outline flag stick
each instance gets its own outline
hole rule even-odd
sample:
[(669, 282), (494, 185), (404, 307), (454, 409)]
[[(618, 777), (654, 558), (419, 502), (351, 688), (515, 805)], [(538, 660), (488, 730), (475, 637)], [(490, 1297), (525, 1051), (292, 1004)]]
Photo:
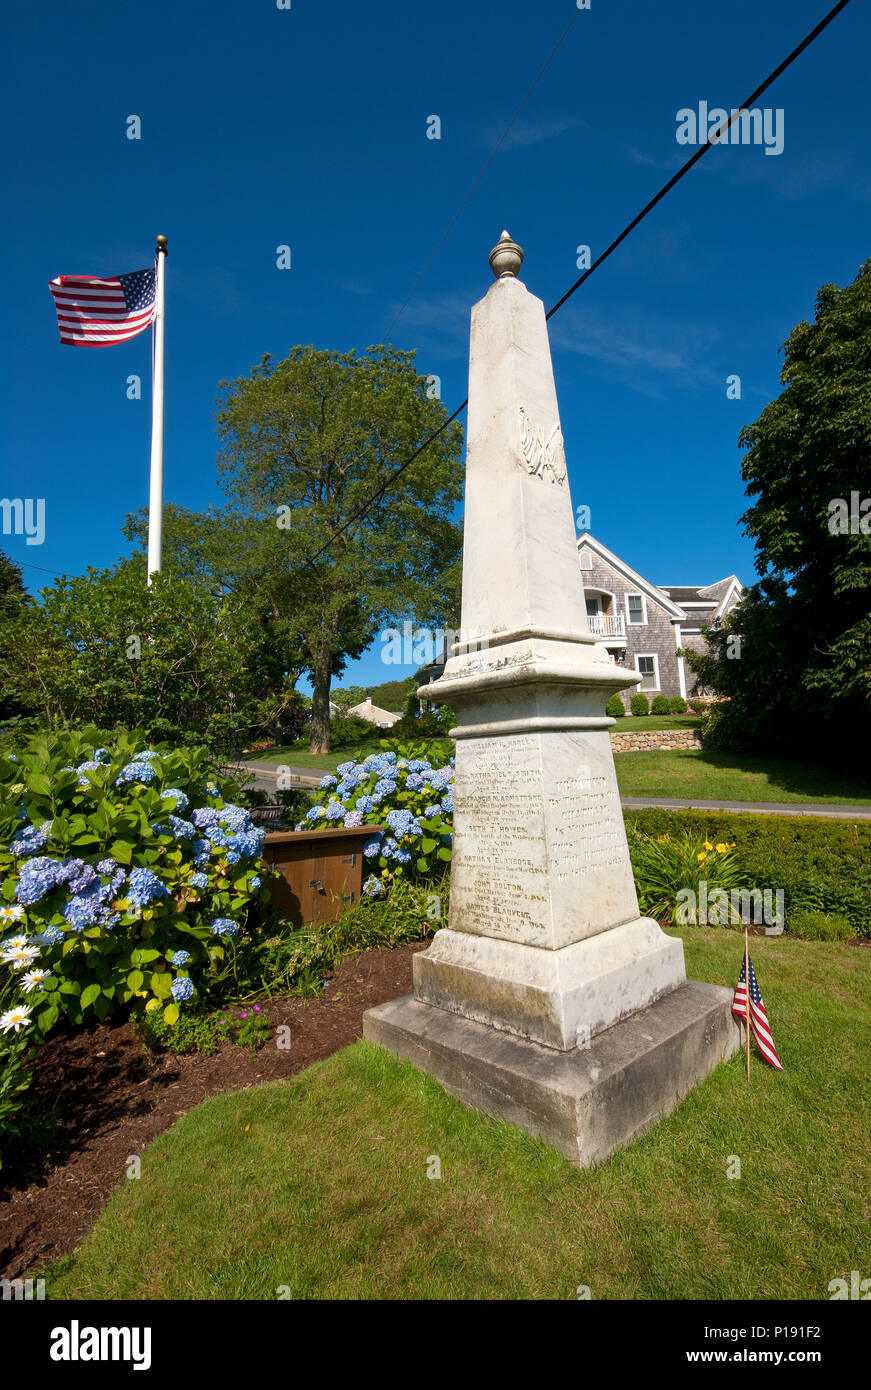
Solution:
[(147, 572), (147, 581), (150, 586), (152, 574), (161, 572), (162, 560), (162, 537), (164, 442), (164, 360), (165, 292), (164, 270), (167, 251), (167, 239), (161, 235), (156, 238), (155, 301), (153, 325), (152, 437), (151, 442)]
[(750, 999), (749, 976), (749, 929), (745, 923), (745, 1000), (746, 1022), (746, 1047), (747, 1079), (750, 1083)]

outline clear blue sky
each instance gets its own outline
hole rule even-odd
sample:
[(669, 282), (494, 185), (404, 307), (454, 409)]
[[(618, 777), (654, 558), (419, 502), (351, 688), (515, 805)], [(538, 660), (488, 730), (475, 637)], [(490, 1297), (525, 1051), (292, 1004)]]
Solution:
[[(105, 350), (61, 347), (47, 282), (57, 273), (111, 275), (147, 266), (158, 231), (168, 236), (166, 497), (195, 509), (217, 501), (213, 412), (218, 380), (247, 372), (266, 350), (282, 356), (296, 343), (341, 350), (378, 343), (575, 9), (574, 0), (441, 0), (436, 6), (386, 0), (296, 0), (284, 11), (271, 0), (182, 0), (173, 7), (48, 1), (7, 14), (6, 193), (13, 224), (7, 241), (6, 330), (2, 338), (6, 420), (0, 496), (46, 498), (46, 541), (0, 535), (0, 546), (22, 564), (31, 590), (52, 579), (31, 566), (72, 574), (111, 563), (128, 549), (119, 531), (125, 515), (148, 500), (150, 335)], [(551, 322), (551, 338), (574, 503), (591, 506), (593, 532), (656, 584), (709, 583), (731, 572), (752, 580), (752, 549), (736, 523), (744, 507), (737, 434), (778, 390), (779, 347), (796, 321), (811, 316), (819, 284), (849, 282), (870, 250), (871, 172), (867, 155), (870, 7), (856, 0), (759, 102), (784, 111), (784, 152), (736, 145), (712, 151)], [(527, 251), (522, 279), (549, 307), (576, 277), (576, 246), (600, 251), (692, 151), (675, 141), (679, 107), (736, 106), (825, 13), (826, 0), (739, 0), (716, 8), (688, 0), (592, 0), (570, 32), (390, 337), (398, 346), (417, 349), (420, 369), (438, 374), (449, 409), (466, 395), (469, 308), (492, 283), (486, 255), (505, 226)], [(371, 683), (409, 673), (381, 665), (376, 652), (351, 667), (342, 682)], [(125, 398), (130, 373), (143, 377), (143, 400)], [(292, 270), (276, 269), (276, 247), (292, 247)], [(727, 400), (726, 377), (740, 374), (743, 398)], [(125, 138), (127, 116), (141, 117), (142, 140)], [(441, 116), (442, 139), (426, 139), (427, 116)]]

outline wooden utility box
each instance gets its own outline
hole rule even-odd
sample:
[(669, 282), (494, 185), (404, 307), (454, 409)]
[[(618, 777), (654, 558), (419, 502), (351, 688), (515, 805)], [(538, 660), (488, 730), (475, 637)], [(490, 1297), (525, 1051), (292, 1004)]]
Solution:
[(271, 881), (271, 902), (284, 919), (298, 925), (335, 920), (349, 906), (359, 901), (366, 861), (362, 851), (363, 841), (385, 829), (382, 825), (365, 825), (360, 827), (324, 830), (276, 831), (267, 833), (263, 851), (265, 859), (280, 871), (282, 877)]

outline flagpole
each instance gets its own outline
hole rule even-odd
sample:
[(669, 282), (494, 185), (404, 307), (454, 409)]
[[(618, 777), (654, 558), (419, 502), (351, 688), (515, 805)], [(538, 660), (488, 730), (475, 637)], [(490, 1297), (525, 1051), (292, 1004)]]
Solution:
[(745, 1000), (746, 1022), (746, 1047), (747, 1081), (750, 1082), (750, 996), (749, 973), (749, 928), (745, 922)]
[(150, 587), (152, 574), (161, 572), (162, 556), (163, 482), (164, 458), (164, 343), (165, 321), (165, 260), (167, 252), (167, 238), (160, 234), (156, 239), (155, 296), (153, 327), (152, 435), (151, 442), (147, 572), (147, 582)]

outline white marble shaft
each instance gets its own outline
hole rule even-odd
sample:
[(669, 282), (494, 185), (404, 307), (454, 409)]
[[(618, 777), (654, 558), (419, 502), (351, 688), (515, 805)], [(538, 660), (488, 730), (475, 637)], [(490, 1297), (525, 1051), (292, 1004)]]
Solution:
[(472, 312), (461, 638), (438, 680), (420, 691), (427, 699), (446, 702), (458, 712), (450, 923), (428, 950), (414, 958), (416, 999), (558, 1049), (576, 1047), (578, 1031), (598, 1033), (684, 983), (683, 946), (639, 914), (617, 787), (604, 704), (613, 692), (637, 682), (639, 674), (615, 666), (589, 632), (543, 304), (510, 275), (498, 280)]

